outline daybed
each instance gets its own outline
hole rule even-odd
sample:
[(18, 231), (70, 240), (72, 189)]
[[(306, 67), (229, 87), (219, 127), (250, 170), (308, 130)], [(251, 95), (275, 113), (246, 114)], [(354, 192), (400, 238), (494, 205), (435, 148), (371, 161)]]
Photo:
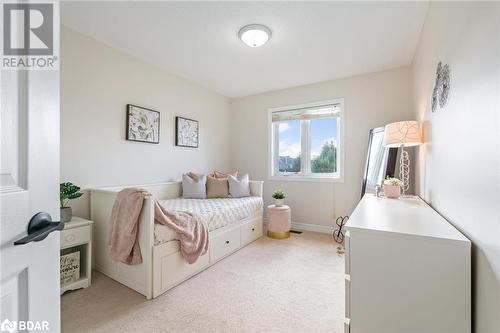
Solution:
[[(138, 238), (143, 260), (140, 265), (128, 265), (112, 260), (109, 253), (108, 239), (111, 212), (116, 195), (123, 187), (111, 187), (91, 189), (91, 218), (94, 222), (94, 269), (144, 295), (148, 299), (154, 298), (225, 257), (262, 236), (263, 230), (263, 216), (262, 201), (263, 181), (250, 181), (251, 198), (199, 199), (180, 199), (182, 191), (182, 182), (176, 182), (132, 186), (146, 189), (151, 195), (146, 197), (140, 217)], [(191, 211), (204, 217), (209, 227), (209, 251), (192, 264), (188, 264), (180, 254), (179, 243), (174, 232), (165, 226), (154, 223), (153, 205), (155, 197), (166, 209)]]

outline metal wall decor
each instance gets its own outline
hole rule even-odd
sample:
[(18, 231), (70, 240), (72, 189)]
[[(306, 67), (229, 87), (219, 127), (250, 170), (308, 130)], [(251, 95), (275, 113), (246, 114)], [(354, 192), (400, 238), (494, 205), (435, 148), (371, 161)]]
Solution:
[(449, 96), (450, 86), (450, 69), (448, 64), (443, 65), (440, 61), (437, 66), (436, 73), (436, 79), (431, 101), (432, 112), (436, 112), (438, 104), (441, 109), (446, 105)]

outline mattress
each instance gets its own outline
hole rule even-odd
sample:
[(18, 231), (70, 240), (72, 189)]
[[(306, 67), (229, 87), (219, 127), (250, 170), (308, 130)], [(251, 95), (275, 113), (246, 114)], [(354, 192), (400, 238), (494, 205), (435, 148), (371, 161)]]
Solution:
[[(263, 202), (261, 197), (245, 197), (243, 198), (227, 198), (205, 199), (188, 199), (180, 198), (165, 200), (159, 200), (159, 202), (165, 209), (173, 211), (183, 211), (200, 216), (207, 225), (210, 231), (211, 231), (236, 223), (241, 220), (254, 215), (263, 209)], [(159, 245), (174, 240), (178, 240), (177, 233), (169, 227), (156, 223), (154, 229), (155, 245)]]

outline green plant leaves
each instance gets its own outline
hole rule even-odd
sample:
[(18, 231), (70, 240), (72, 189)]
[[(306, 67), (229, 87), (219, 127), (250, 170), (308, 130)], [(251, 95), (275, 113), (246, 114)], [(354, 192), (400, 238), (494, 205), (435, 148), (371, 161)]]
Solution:
[(68, 200), (75, 199), (80, 197), (84, 194), (80, 191), (80, 187), (77, 186), (70, 182), (60, 183), (60, 200), (61, 208), (65, 207), (66, 204)]
[(274, 191), (272, 195), (273, 198), (276, 199), (284, 199), (286, 196), (285, 192), (280, 190), (276, 191)]

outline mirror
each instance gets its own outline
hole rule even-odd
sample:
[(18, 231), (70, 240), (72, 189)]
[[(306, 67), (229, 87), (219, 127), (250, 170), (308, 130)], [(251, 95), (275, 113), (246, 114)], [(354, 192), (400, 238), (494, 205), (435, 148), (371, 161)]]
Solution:
[(361, 194), (361, 198), (366, 193), (375, 193), (375, 186), (380, 185), (387, 176), (394, 177), (398, 148), (385, 148), (383, 144), (385, 127), (380, 127), (369, 130), (368, 150)]

